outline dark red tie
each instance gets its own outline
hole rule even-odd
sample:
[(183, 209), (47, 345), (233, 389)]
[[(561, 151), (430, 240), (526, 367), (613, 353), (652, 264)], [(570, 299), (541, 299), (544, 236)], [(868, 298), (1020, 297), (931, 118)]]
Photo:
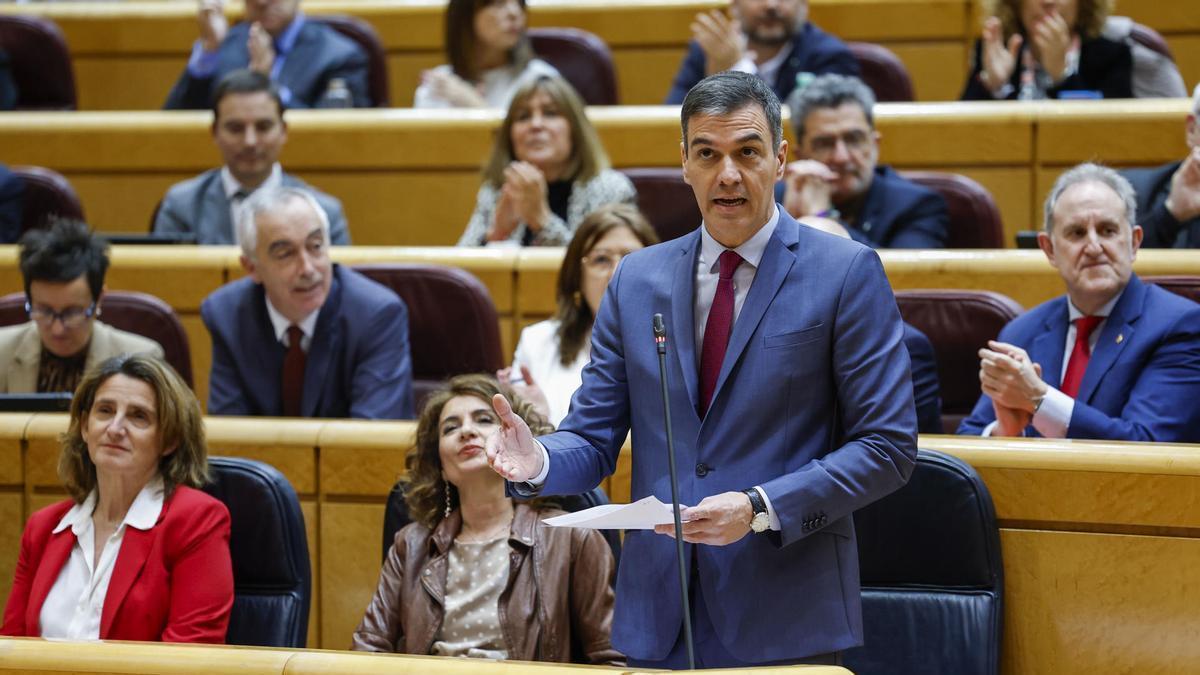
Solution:
[(287, 330), (288, 340), (288, 348), (284, 360), (281, 385), (283, 408), (283, 415), (289, 417), (301, 417), (301, 405), (303, 397), (303, 385), (306, 362), (306, 355), (301, 345), (303, 336), (302, 329), (292, 324)]
[(1089, 338), (1094, 329), (1106, 318), (1099, 316), (1084, 316), (1074, 321), (1076, 328), (1076, 338), (1063, 380), (1061, 391), (1072, 398), (1076, 397), (1090, 358)]
[(733, 273), (743, 261), (740, 255), (731, 250), (725, 250), (719, 258), (719, 278), (705, 327), (701, 356), (700, 375), (701, 382), (700, 413), (702, 417), (706, 414), (714, 392), (730, 337), (734, 316), (734, 300)]

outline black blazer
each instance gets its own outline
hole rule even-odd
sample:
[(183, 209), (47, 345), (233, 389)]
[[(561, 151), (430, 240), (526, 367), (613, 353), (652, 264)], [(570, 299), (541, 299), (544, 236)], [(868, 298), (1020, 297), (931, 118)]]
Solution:
[(1182, 163), (1178, 161), (1153, 168), (1129, 169), (1120, 172), (1129, 181), (1137, 194), (1137, 220), (1144, 230), (1143, 247), (1156, 248), (1200, 248), (1200, 216), (1180, 223), (1167, 209), (1165, 204), (1170, 192), (1172, 177)]
[[(1093, 90), (1101, 92), (1103, 98), (1133, 98), (1132, 84), (1133, 68), (1132, 52), (1127, 44), (1101, 37), (1081, 42), (1079, 60), (1077, 71), (1047, 93), (1049, 98), (1058, 98), (1061, 92), (1075, 90)], [(994, 100), (990, 92), (979, 82), (978, 77), (982, 69), (981, 40), (976, 39), (973, 51), (973, 67), (969, 74), (961, 96), (961, 100)], [(1010, 78), (1011, 90), (1005, 99), (1016, 100), (1020, 89), (1021, 69), (1019, 64), (1028, 46), (1027, 38), (1018, 55), (1018, 64)]]

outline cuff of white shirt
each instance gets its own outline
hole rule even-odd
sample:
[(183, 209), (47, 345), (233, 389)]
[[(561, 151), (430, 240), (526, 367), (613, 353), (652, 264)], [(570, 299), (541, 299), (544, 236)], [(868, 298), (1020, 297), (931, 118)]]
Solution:
[(201, 79), (211, 77), (215, 72), (218, 60), (218, 50), (210, 52), (204, 51), (201, 40), (196, 40), (187, 65), (187, 71), (190, 76), (194, 78)]
[(527, 482), (533, 488), (540, 488), (545, 482), (549, 468), (549, 459), (548, 452), (543, 444), (535, 439), (534, 441), (542, 452), (543, 462), (542, 468), (538, 475)]
[(759, 494), (765, 503), (769, 518), (769, 528), (774, 531), (780, 531), (782, 528), (778, 517), (772, 505), (770, 500), (765, 491), (761, 486), (754, 486), (754, 488)]
[(743, 56), (740, 60), (733, 65), (729, 70), (751, 74), (758, 74), (758, 67), (754, 60), (748, 56)]
[(1047, 438), (1065, 438), (1068, 430), (1073, 411), (1075, 400), (1059, 390), (1048, 386), (1047, 393), (1040, 407), (1033, 417), (1032, 422), (1035, 429), (1043, 436)]

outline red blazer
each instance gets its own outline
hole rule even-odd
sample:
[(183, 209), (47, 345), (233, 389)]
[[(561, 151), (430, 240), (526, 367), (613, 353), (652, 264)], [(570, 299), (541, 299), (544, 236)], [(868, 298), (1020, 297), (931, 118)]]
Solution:
[[(100, 639), (151, 641), (224, 643), (233, 599), (233, 575), (229, 549), (230, 517), (225, 504), (200, 491), (180, 485), (164, 503), (156, 525), (147, 531), (126, 528), (102, 609)], [(5, 610), (0, 635), (40, 637), (39, 617), (44, 602), (77, 541), (69, 526), (55, 535), (51, 532), (74, 503), (69, 499), (35, 512), (24, 529), (13, 586)]]

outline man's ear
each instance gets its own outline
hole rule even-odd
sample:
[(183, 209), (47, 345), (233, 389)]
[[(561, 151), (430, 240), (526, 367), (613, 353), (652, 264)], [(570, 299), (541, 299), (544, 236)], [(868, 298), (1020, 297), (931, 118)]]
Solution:
[(261, 280), (258, 274), (256, 265), (252, 258), (243, 254), (239, 256), (239, 261), (243, 269), (252, 280), (257, 283), (261, 283)]
[(688, 157), (686, 143), (682, 141), (680, 142), (681, 160), (681, 168), (683, 179), (686, 184), (690, 185), (686, 169)]
[(1054, 246), (1051, 236), (1043, 230), (1038, 232), (1037, 237), (1039, 248), (1043, 251), (1052, 267), (1058, 268), (1054, 255)]
[(1132, 239), (1132, 251), (1134, 259), (1136, 259), (1136, 254), (1142, 243), (1144, 235), (1144, 231), (1141, 226), (1135, 225), (1132, 229), (1131, 233)]
[(776, 182), (782, 180), (786, 169), (788, 157), (788, 143), (786, 139), (781, 141), (777, 154), (777, 161)]

